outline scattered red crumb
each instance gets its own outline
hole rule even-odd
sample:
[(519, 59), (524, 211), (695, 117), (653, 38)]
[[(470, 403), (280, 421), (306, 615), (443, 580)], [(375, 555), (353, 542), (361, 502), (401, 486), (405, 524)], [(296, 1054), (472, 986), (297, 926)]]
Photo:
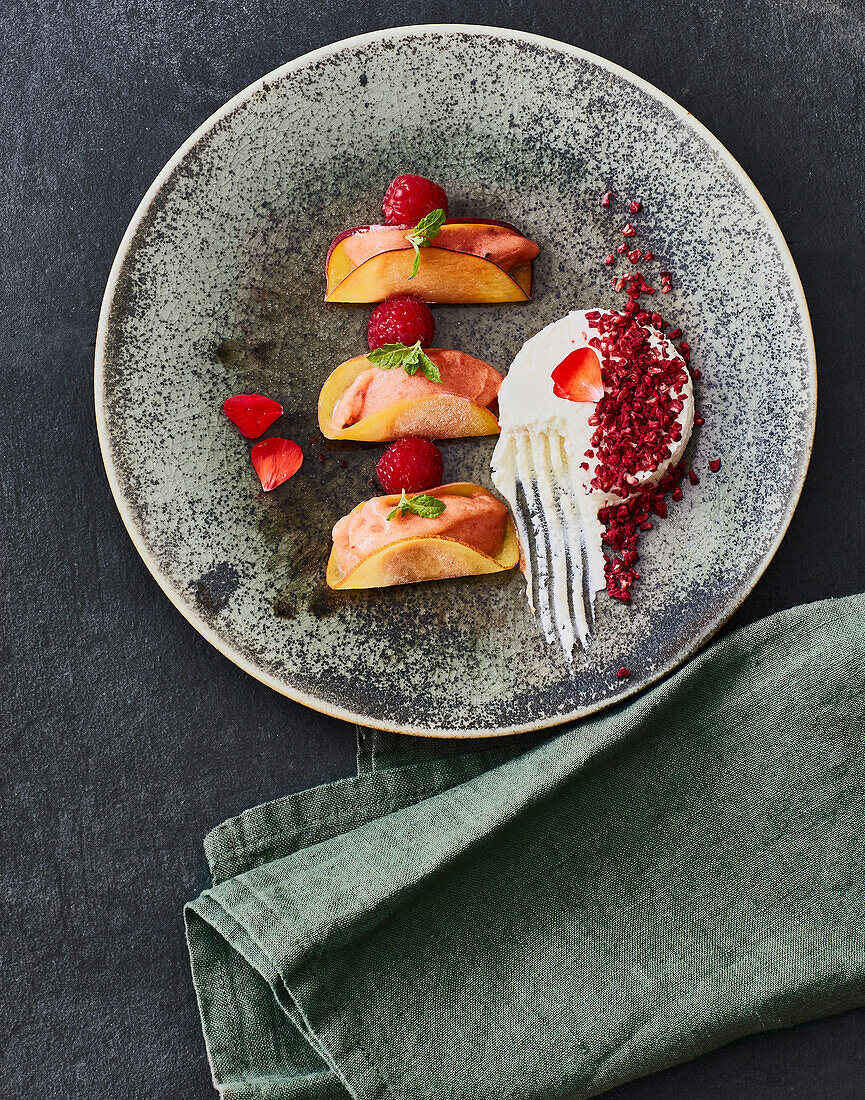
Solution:
[(650, 514), (664, 519), (667, 514), (666, 493), (677, 488), (684, 472), (684, 463), (671, 468), (658, 484), (642, 492), (626, 503), (601, 509), (598, 516), (605, 527), (602, 539), (607, 557), (604, 565), (608, 595), (624, 602), (630, 601), (632, 584), (640, 577), (634, 566), (640, 559), (636, 549), (641, 532), (653, 529)]
[(719, 471), (721, 464), (720, 459), (709, 460), (709, 468), (713, 473)]
[[(671, 456), (673, 444), (682, 438), (678, 418), (684, 406), (687, 375), (679, 358), (668, 358), (663, 347), (654, 347), (646, 326), (656, 327), (665, 324), (660, 316), (640, 309), (637, 299), (646, 289), (641, 275), (627, 277), (629, 300), (627, 311), (588, 312), (587, 323), (599, 333), (588, 341), (601, 357), (604, 392), (588, 422), (596, 429), (590, 441), (598, 462), (591, 483), (592, 489), (627, 498), (639, 488), (639, 474), (653, 471)], [(608, 594), (623, 601), (630, 600), (630, 588), (639, 575), (634, 567), (638, 560), (637, 541), (651, 515), (666, 516), (665, 494), (677, 486), (685, 469), (680, 465), (668, 471), (658, 484), (640, 492), (628, 503), (600, 509), (599, 518), (606, 528), (602, 541), (613, 555), (605, 563)]]
[[(667, 514), (667, 493), (675, 503), (684, 499), (681, 484), (686, 472), (685, 463), (669, 468), (658, 484), (640, 491), (638, 473), (654, 470), (672, 454), (672, 445), (682, 438), (677, 420), (686, 399), (683, 390), (689, 376), (698, 381), (702, 373), (689, 365), (691, 349), (679, 327), (672, 328), (658, 313), (642, 308), (639, 298), (657, 293), (640, 271), (612, 278), (613, 290), (627, 293), (628, 300), (622, 312), (588, 313), (587, 322), (599, 333), (589, 341), (601, 357), (604, 392), (588, 422), (596, 429), (585, 457), (598, 457), (591, 488), (621, 497), (633, 496), (627, 503), (603, 507), (598, 514), (604, 528), (605, 573), (610, 597), (629, 602), (633, 584), (639, 577), (637, 544), (641, 533), (654, 527), (650, 516), (664, 518)], [(680, 340), (675, 357), (665, 348), (655, 349), (649, 341), (646, 325), (667, 336), (670, 341)], [(654, 253), (629, 247), (623, 242), (615, 248), (618, 255), (626, 254), (633, 265), (654, 260)], [(673, 290), (671, 271), (659, 271), (660, 293), (667, 294)], [(629, 220), (621, 231), (625, 238), (637, 236), (636, 228)], [(633, 216), (643, 210), (643, 203), (631, 199), (628, 209)], [(687, 471), (690, 484), (700, 484), (694, 469)], [(695, 415), (694, 422), (697, 427), (705, 423), (703, 416)], [(611, 253), (603, 262), (611, 267), (616, 258)], [(609, 206), (610, 192), (601, 197), (602, 205)], [(630, 673), (625, 667), (616, 674), (622, 679)], [(711, 460), (710, 469), (720, 468), (720, 460)]]
[(616, 674), (618, 679), (626, 679), (630, 677), (630, 671), (627, 667), (623, 666), (618, 669)]
[(590, 443), (598, 457), (598, 467), (592, 482), (593, 489), (622, 496), (629, 496), (639, 484), (638, 474), (652, 472), (671, 455), (671, 445), (681, 439), (681, 427), (677, 421), (685, 403), (686, 372), (677, 358), (667, 358), (662, 348), (653, 347), (646, 326), (651, 324), (651, 313), (638, 310), (635, 315), (613, 311), (603, 314), (596, 311), (587, 314), (587, 323), (600, 333), (588, 342), (601, 356), (601, 372), (605, 391), (588, 422), (596, 429)]
[(611, 192), (607, 192), (602, 195), (600, 201), (600, 205), (603, 207), (609, 207), (612, 194)]

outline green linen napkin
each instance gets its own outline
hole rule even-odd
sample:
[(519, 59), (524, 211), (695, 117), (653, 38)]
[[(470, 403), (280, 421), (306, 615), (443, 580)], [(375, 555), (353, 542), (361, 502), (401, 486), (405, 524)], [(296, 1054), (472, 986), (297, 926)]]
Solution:
[(865, 596), (795, 608), (713, 643), (686, 667), (630, 704), (573, 726), (521, 753), (505, 740), (490, 752), (440, 756), (428, 751), (390, 754), (386, 767), (258, 807), (218, 827), (205, 841), (215, 884), (186, 908), (187, 938), (214, 1083), (229, 1100), (352, 1097), (386, 1100), (587, 1097), (753, 1032), (781, 1027), (865, 1004)]

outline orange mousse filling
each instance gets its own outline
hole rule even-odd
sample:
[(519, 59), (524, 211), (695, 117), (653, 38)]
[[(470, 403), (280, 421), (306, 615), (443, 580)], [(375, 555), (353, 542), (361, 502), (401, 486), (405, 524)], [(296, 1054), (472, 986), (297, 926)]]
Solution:
[(410, 512), (399, 514), (389, 521), (385, 518), (392, 512), (399, 500), (397, 496), (376, 497), (371, 499), (337, 522), (333, 529), (333, 541), (338, 565), (344, 577), (374, 550), (402, 539), (413, 538), (446, 537), (467, 545), (491, 557), (501, 549), (508, 510), (501, 501), (479, 487), (475, 493), (466, 496), (450, 493), (446, 486), (428, 491), (427, 495), (435, 496), (445, 504), (445, 509), (438, 517), (426, 519)]
[[(432, 246), (476, 255), (489, 260), (505, 271), (534, 260), (539, 252), (539, 246), (513, 229), (498, 225), (470, 223), (446, 223), (438, 235), (430, 242)], [(413, 248), (406, 238), (409, 228), (372, 227), (368, 230), (352, 234), (341, 243), (345, 253), (355, 267), (383, 252)]]
[(497, 398), (504, 377), (487, 363), (459, 351), (444, 349), (425, 349), (428, 356), (437, 366), (441, 375), (441, 382), (430, 381), (421, 370), (410, 376), (401, 368), (386, 370), (373, 366), (359, 374), (338, 401), (333, 412), (332, 425), (335, 430), (342, 430), (363, 419), (406, 399), (445, 393), (463, 397), (483, 408), (488, 408)]

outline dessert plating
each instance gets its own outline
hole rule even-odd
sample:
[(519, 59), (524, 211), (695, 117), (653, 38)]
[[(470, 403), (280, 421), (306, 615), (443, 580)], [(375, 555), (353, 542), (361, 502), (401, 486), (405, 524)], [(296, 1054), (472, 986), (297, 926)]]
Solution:
[(608, 586), (609, 567), (602, 550), (604, 526), (601, 516), (657, 486), (680, 462), (694, 423), (693, 386), (684, 359), (662, 331), (628, 313), (576, 310), (545, 328), (526, 343), (513, 362), (499, 393), (500, 436), (491, 461), (493, 483), (508, 501), (516, 518), (530, 607), (538, 609), (546, 640), (559, 642), (569, 658), (577, 641), (586, 646), (597, 592)]

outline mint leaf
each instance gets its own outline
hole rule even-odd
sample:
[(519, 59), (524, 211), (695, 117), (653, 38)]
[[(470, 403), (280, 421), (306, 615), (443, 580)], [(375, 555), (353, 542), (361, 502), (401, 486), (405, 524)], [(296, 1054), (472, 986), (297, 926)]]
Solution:
[(446, 219), (446, 217), (443, 209), (439, 208), (424, 216), (412, 230), (409, 239), (413, 236), (421, 238), (424, 244), (428, 244), (439, 232)]
[(413, 279), (417, 274), (420, 260), (420, 248), (429, 246), (431, 240), (437, 236), (446, 219), (444, 210), (439, 208), (424, 216), (405, 238), (414, 248), (415, 256), (412, 271), (409, 280)]
[(390, 521), (399, 514), (401, 515), (408, 510), (408, 499), (407, 501), (405, 490), (402, 490), (400, 502), (397, 505), (386, 517), (386, 521)]
[(411, 349), (405, 345), (400, 343), (386, 344), (369, 352), (368, 357), (369, 361), (380, 368), (386, 370), (401, 367), (407, 355)]
[(434, 518), (438, 516), (446, 509), (446, 505), (437, 497), (425, 494), (419, 494), (414, 496), (407, 501), (407, 508), (422, 518)]
[(446, 506), (439, 498), (426, 494), (417, 494), (407, 499), (404, 489), (398, 504), (385, 518), (388, 522), (398, 515), (403, 515), (407, 512), (411, 512), (423, 518), (435, 518), (445, 510)]
[(421, 369), (428, 379), (435, 382), (441, 382), (441, 375), (439, 369), (433, 360), (419, 348), (419, 364)]
[(441, 376), (438, 367), (422, 349), (419, 340), (414, 345), (409, 346), (399, 343), (385, 345), (368, 353), (369, 361), (380, 368), (385, 370), (402, 367), (409, 376), (413, 376), (420, 368), (427, 378), (436, 382), (441, 382)]
[(420, 350), (420, 342), (418, 341), (410, 348), (403, 362), (403, 368), (407, 375), (411, 376), (418, 372), (420, 364), (419, 360)]

